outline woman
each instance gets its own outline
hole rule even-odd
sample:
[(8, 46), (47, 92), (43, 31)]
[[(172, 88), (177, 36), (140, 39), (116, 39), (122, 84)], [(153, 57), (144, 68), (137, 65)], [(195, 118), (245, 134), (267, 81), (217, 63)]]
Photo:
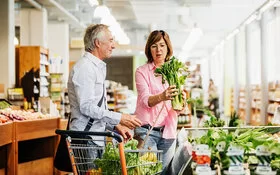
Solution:
[(142, 123), (142, 126), (135, 129), (135, 137), (143, 141), (151, 127), (154, 126), (147, 139), (143, 148), (145, 149), (150, 148), (154, 150), (163, 150), (163, 169), (167, 166), (175, 152), (176, 142), (175, 143), (177, 126), (177, 112), (172, 109), (171, 100), (179, 93), (175, 86), (169, 86), (168, 83), (162, 84), (162, 77), (154, 74), (155, 69), (159, 67), (169, 60), (173, 53), (172, 46), (168, 35), (165, 31), (159, 30), (161, 31), (153, 31), (149, 36), (146, 44), (145, 51), (148, 60), (146, 64), (137, 68), (135, 76), (137, 92), (138, 92), (136, 112), (135, 113)]
[(214, 83), (213, 79), (210, 79), (209, 81), (209, 85), (208, 89), (209, 99), (208, 98), (209, 104), (209, 109), (214, 112), (214, 114), (217, 118), (220, 117), (219, 114), (219, 101), (218, 97), (217, 88)]

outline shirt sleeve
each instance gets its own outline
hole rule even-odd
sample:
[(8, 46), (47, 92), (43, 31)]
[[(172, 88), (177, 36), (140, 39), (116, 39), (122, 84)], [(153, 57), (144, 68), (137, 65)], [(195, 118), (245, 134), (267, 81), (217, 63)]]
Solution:
[(151, 96), (150, 92), (149, 85), (147, 78), (148, 76), (144, 74), (143, 70), (142, 70), (138, 68), (136, 71), (135, 76), (136, 86), (139, 100), (140, 100), (141, 105), (142, 105), (148, 108), (152, 108), (148, 105), (148, 101), (150, 94)]
[(102, 95), (96, 94), (96, 88), (101, 88), (103, 89), (104, 84), (104, 80), (103, 80), (99, 77), (97, 77), (97, 72), (88, 64), (84, 63), (79, 70), (75, 70), (72, 80), (73, 82), (76, 95), (79, 106), (80, 112), (85, 116), (92, 118), (96, 120), (103, 120), (111, 125), (116, 125), (120, 122), (121, 116), (121, 114), (112, 111), (106, 110), (102, 107), (100, 107), (97, 105)]

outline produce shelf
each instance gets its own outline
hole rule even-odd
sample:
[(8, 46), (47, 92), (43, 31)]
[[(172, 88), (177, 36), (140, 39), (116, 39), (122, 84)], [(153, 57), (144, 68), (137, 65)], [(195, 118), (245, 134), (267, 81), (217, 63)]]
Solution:
[(59, 127), (59, 118), (53, 118), (49, 119), (43, 119), (24, 121), (19, 121), (15, 122), (15, 132), (16, 140), (19, 141), (29, 140), (38, 138), (42, 138), (51, 136), (55, 136), (55, 129)]
[(5, 123), (0, 125), (0, 147), (5, 145), (8, 144), (12, 143), (13, 139), (13, 123), (11, 122), (7, 123)]
[(34, 174), (53, 174), (54, 170), (53, 164), (53, 160), (58, 138), (54, 131), (59, 128), (60, 122), (60, 118), (50, 118), (48, 119), (41, 119), (24, 121), (20, 121), (14, 122), (15, 138), (15, 175)]

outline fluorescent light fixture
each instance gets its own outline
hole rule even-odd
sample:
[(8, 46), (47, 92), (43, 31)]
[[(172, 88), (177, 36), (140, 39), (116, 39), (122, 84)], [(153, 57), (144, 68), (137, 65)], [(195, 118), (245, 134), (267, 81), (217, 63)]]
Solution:
[(101, 6), (98, 6), (95, 8), (94, 15), (95, 18), (102, 18), (110, 15), (110, 12), (107, 6), (103, 5), (99, 5)]
[(236, 29), (226, 37), (226, 40), (229, 40), (233, 37), (238, 33), (239, 33), (239, 29)]
[(101, 22), (103, 24), (110, 26), (115, 26), (117, 23), (118, 25), (118, 23), (114, 17), (114, 15), (113, 17), (110, 13), (109, 15), (102, 17)]
[(252, 22), (257, 19), (258, 15), (255, 13), (249, 17), (245, 22), (245, 25), (247, 25), (251, 23)]
[(201, 38), (203, 36), (203, 32), (200, 28), (196, 27), (194, 27), (191, 31), (191, 33), (189, 35), (182, 48), (183, 50), (188, 52), (189, 51), (194, 47)]
[(99, 5), (99, 2), (96, 0), (88, 0), (88, 2), (91, 7)]
[(99, 23), (103, 24), (108, 25), (110, 30), (118, 43), (121, 45), (125, 45), (130, 44), (130, 40), (123, 30), (120, 25), (116, 20), (114, 16), (112, 16), (109, 10), (106, 6), (102, 5), (97, 7), (96, 8), (94, 13), (94, 17), (101, 18), (101, 22)]
[(269, 0), (264, 6), (263, 5), (259, 11), (261, 13), (265, 12), (267, 10), (273, 6), (277, 1), (275, 0)]

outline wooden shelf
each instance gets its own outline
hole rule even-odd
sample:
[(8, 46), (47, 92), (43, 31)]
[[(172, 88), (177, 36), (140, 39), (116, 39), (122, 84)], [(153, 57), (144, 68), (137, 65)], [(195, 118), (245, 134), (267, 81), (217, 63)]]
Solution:
[(4, 146), (4, 145), (12, 143), (13, 139), (13, 123), (11, 122), (7, 123), (5, 123), (0, 125), (0, 146)]
[(42, 119), (26, 121), (19, 121), (15, 122), (15, 130), (16, 140), (19, 141), (29, 140), (38, 138), (42, 138), (51, 136), (55, 136), (55, 129), (58, 128), (59, 128), (59, 118), (52, 118), (50, 119)]
[(67, 128), (68, 120), (69, 119), (60, 119), (59, 125), (59, 129), (64, 130)]
[(191, 128), (191, 124), (178, 124), (177, 127), (177, 129), (180, 129), (184, 127), (185, 128)]
[(16, 175), (35, 174), (39, 174), (48, 175), (54, 173), (53, 161), (58, 140), (58, 137), (55, 133), (55, 129), (64, 127), (68, 120), (60, 120), (60, 118), (51, 118), (49, 119), (43, 119), (24, 121), (18, 121), (6, 123), (0, 125), (0, 175)]

